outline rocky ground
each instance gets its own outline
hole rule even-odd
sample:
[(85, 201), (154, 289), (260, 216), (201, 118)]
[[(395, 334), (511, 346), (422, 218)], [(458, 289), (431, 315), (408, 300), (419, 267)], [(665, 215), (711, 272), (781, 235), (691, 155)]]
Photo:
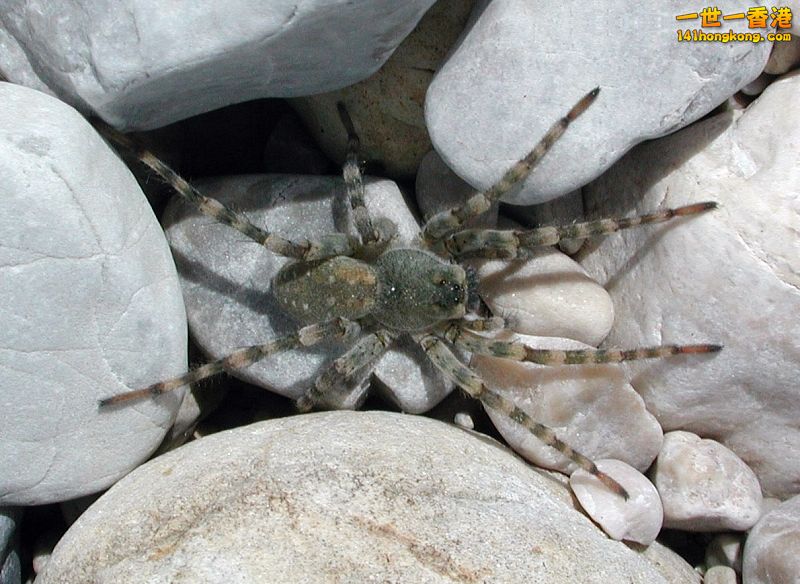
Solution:
[[(4, 212), (0, 214), (0, 584), (66, 582), (455, 581), (796, 583), (800, 553), (800, 329), (800, 74), (800, 4), (788, 29), (748, 27), (748, 19), (726, 21), (723, 30), (792, 33), (791, 42), (677, 42), (677, 30), (701, 28), (701, 19), (677, 21), (671, 7), (608, 8), (606, 2), (570, 8), (548, 1), (360, 1), (196, 3), (179, 10), (136, 0), (125, 11), (104, 2), (76, 2), (68, 8), (14, 0), (0, 12), (0, 154)], [(333, 342), (286, 351), (245, 369), (156, 398), (100, 412), (97, 400), (181, 374), (194, 365), (290, 332), (298, 327), (271, 295), (271, 279), (286, 262), (180, 200), (126, 151), (122, 161), (86, 119), (93, 116), (134, 135), (204, 192), (244, 214), (254, 223), (294, 239), (354, 230), (339, 177), (347, 141), (335, 104), (345, 102), (363, 143), (367, 209), (397, 225), (396, 246), (413, 246), (422, 220), (490, 186), (584, 95), (596, 86), (600, 95), (525, 181), (471, 225), (512, 229), (638, 214), (710, 200), (720, 207), (701, 216), (538, 249), (525, 261), (471, 260), (485, 305), (530, 346), (555, 350), (716, 342), (723, 352), (625, 364), (554, 368), (458, 353), (493, 388), (595, 462), (629, 491), (625, 502), (507, 417), (462, 396), (408, 337), (351, 380), (341, 399), (345, 411), (298, 415), (293, 405), (325, 367), (349, 347)], [(746, 2), (719, 3), (722, 14), (749, 13)]]

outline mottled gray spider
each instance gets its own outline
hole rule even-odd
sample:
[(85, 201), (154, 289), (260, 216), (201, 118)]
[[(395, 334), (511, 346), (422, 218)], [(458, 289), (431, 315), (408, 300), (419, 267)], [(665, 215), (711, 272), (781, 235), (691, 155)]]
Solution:
[(557, 244), (561, 239), (579, 239), (702, 212), (716, 207), (715, 203), (700, 203), (631, 218), (610, 219), (525, 230), (461, 229), (466, 221), (487, 211), (491, 205), (527, 176), (571, 123), (593, 103), (599, 92), (597, 87), (582, 98), (564, 117), (554, 124), (530, 153), (516, 164), (491, 188), (468, 199), (465, 205), (436, 214), (422, 227), (417, 248), (387, 248), (396, 230), (387, 218), (371, 218), (365, 206), (362, 177), (357, 158), (359, 141), (349, 116), (341, 103), (338, 110), (349, 136), (348, 153), (342, 174), (359, 237), (336, 233), (315, 240), (292, 241), (259, 228), (218, 201), (204, 196), (147, 150), (139, 149), (129, 138), (109, 128), (102, 129), (109, 138), (130, 151), (206, 215), (237, 230), (274, 253), (297, 260), (284, 266), (273, 280), (273, 292), (280, 305), (304, 326), (292, 334), (236, 351), (223, 358), (201, 366), (181, 376), (101, 400), (101, 407), (161, 394), (227, 370), (242, 369), (274, 353), (334, 338), (346, 341), (354, 339), (363, 328), (368, 333), (326, 368), (296, 404), (303, 412), (324, 401), (330, 404), (351, 377), (375, 361), (399, 335), (408, 334), (419, 344), (436, 367), (471, 396), (507, 416), (603, 482), (609, 489), (627, 498), (625, 489), (598, 469), (592, 461), (559, 439), (552, 429), (536, 421), (504, 397), (486, 386), (479, 376), (457, 358), (448, 345), (479, 354), (547, 365), (570, 365), (618, 362), (690, 353), (707, 353), (720, 350), (720, 345), (671, 345), (632, 349), (543, 350), (515, 341), (496, 340), (478, 333), (503, 326), (497, 318), (482, 318), (472, 312), (469, 298), (477, 295), (476, 285), (457, 261), (469, 258), (525, 259), (534, 247)]

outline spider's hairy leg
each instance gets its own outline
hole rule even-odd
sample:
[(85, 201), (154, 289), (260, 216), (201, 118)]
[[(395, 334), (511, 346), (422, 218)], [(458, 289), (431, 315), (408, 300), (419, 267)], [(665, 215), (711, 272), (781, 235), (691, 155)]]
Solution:
[(488, 210), (493, 202), (497, 201), (517, 184), (525, 180), (540, 161), (562, 135), (570, 124), (576, 119), (593, 103), (600, 91), (599, 86), (580, 99), (565, 116), (556, 122), (529, 153), (509, 169), (498, 182), (485, 191), (472, 196), (464, 205), (446, 210), (431, 217), (422, 229), (422, 239), (431, 246), (448, 235), (460, 229), (468, 219), (480, 215)]
[(700, 354), (717, 352), (722, 349), (722, 345), (710, 344), (680, 345), (665, 345), (653, 347), (624, 350), (618, 349), (580, 349), (574, 350), (552, 349), (537, 349), (518, 341), (496, 340), (480, 336), (468, 330), (459, 323), (447, 326), (444, 332), (445, 338), (457, 346), (473, 353), (512, 360), (529, 362), (549, 366), (615, 363), (626, 361), (661, 358), (682, 354)]
[(396, 337), (388, 331), (382, 329), (364, 337), (344, 354), (335, 360), (318, 376), (313, 385), (302, 397), (297, 400), (296, 405), (301, 412), (306, 412), (312, 409), (316, 404), (334, 404), (341, 403), (344, 397), (343, 392), (348, 381), (360, 370), (372, 363), (386, 351)]
[(662, 223), (674, 218), (695, 215), (717, 208), (717, 202), (702, 202), (675, 208), (670, 208), (648, 214), (622, 218), (608, 218), (560, 226), (550, 226), (525, 230), (505, 230), (471, 229), (460, 231), (449, 236), (444, 242), (444, 246), (455, 259), (476, 258), (509, 259), (529, 259), (535, 248), (556, 244), (565, 239), (583, 239), (593, 236), (614, 233), (621, 230), (643, 225)]
[(485, 406), (500, 412), (525, 428), (545, 444), (553, 448), (597, 478), (613, 492), (628, 500), (628, 493), (618, 482), (598, 469), (594, 462), (574, 449), (557, 437), (553, 429), (532, 419), (529, 415), (510, 401), (487, 387), (482, 379), (455, 357), (442, 340), (432, 334), (427, 334), (418, 338), (419, 343), (435, 366), (447, 377), (464, 389), (468, 394), (482, 402)]
[(348, 144), (346, 157), (343, 167), (343, 176), (346, 187), (347, 195), (353, 214), (355, 224), (363, 243), (368, 244), (374, 243), (380, 239), (380, 233), (376, 231), (365, 204), (363, 178), (358, 158), (360, 141), (351, 118), (346, 108), (342, 102), (337, 102), (337, 108), (340, 119), (348, 135)]
[(270, 355), (297, 347), (314, 345), (326, 339), (337, 338), (343, 339), (352, 337), (358, 334), (360, 327), (352, 321), (342, 318), (338, 318), (328, 322), (310, 325), (300, 329), (296, 333), (275, 339), (262, 344), (250, 346), (233, 352), (225, 357), (199, 367), (181, 376), (156, 383), (144, 388), (115, 395), (99, 400), (99, 408), (121, 404), (127, 402), (160, 395), (225, 371), (241, 369), (249, 366)]
[(345, 234), (331, 234), (318, 241), (303, 240), (295, 242), (253, 225), (245, 216), (230, 209), (215, 199), (205, 196), (154, 154), (136, 143), (133, 139), (99, 120), (93, 120), (95, 128), (104, 136), (134, 156), (175, 190), (180, 195), (192, 203), (204, 214), (221, 223), (228, 225), (274, 253), (286, 257), (304, 260), (318, 260), (340, 255), (353, 255), (359, 251), (360, 245), (355, 239)]

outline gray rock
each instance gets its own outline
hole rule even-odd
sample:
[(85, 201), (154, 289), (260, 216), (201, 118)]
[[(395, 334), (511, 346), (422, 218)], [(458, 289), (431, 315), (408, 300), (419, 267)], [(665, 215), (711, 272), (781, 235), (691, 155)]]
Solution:
[(664, 526), (689, 531), (745, 530), (753, 526), (760, 517), (762, 497), (758, 481), (752, 470), (733, 453), (718, 442), (683, 431), (665, 433), (662, 448), (651, 471), (651, 476), (661, 498), (664, 509)]
[(800, 321), (788, 315), (800, 314), (800, 205), (800, 149), (793, 146), (800, 140), (800, 111), (796, 106), (800, 77), (796, 72), (774, 83), (742, 113), (729, 111), (704, 121), (674, 135), (636, 148), (610, 171), (583, 190), (591, 218), (631, 215), (706, 200), (719, 201), (719, 210), (666, 225), (635, 229), (599, 239), (579, 255), (580, 264), (612, 294), (617, 318), (605, 345), (630, 347), (669, 343), (716, 342), (725, 346), (721, 353), (711, 356), (692, 356), (629, 364), (631, 380), (665, 430), (686, 429), (703, 436), (713, 436), (734, 451), (758, 474), (765, 494), (785, 497), (800, 490), (800, 444), (798, 385), (800, 374)]
[[(595, 104), (569, 129), (522, 188), (512, 192), (503, 200), (517, 204), (532, 204), (552, 199), (580, 187), (599, 175), (638, 142), (670, 133), (700, 118), (762, 72), (769, 54), (770, 43), (689, 43), (677, 41), (678, 11), (674, 4), (654, 3), (638, 6), (634, 14), (626, 3), (592, 2), (570, 10), (554, 0), (532, 3), (527, 0), (485, 0), (478, 2), (466, 31), (432, 82), (426, 98), (426, 119), (432, 142), (448, 166), (469, 183), (483, 190), (500, 178), (510, 166), (529, 152), (550, 126), (560, 118), (584, 95), (598, 85), (602, 90)], [(724, 14), (743, 11), (752, 5), (741, 0), (726, 0), (717, 4)], [(725, 23), (735, 31), (747, 31), (747, 20)]]
[(1, 65), (9, 80), (25, 83), (35, 76), (56, 94), (82, 111), (93, 112), (121, 129), (151, 129), (222, 106), (263, 97), (285, 97), (319, 93), (352, 84), (377, 70), (432, 4), (433, 0), (351, 2), (347, 0), (311, 0), (302, 4), (285, 0), (237, 0), (224, 5), (208, 0), (177, 4), (156, 3), (149, 0), (132, 0), (123, 4), (108, 0), (81, 0), (71, 3), (19, 0), (6, 0), (0, 21), (7, 44), (16, 48)]
[(743, 584), (796, 584), (800, 575), (800, 496), (796, 496), (783, 503), (760, 519), (750, 532), (745, 545), (742, 564)]
[(429, 419), (377, 412), (333, 412), (273, 420), (212, 435), (154, 459), (118, 483), (78, 520), (57, 546), (37, 584), (97, 581), (134, 583), (183, 579), (194, 582), (332, 581), (495, 582), (603, 583), (619, 581), (654, 584), (680, 581), (675, 573), (665, 577), (646, 557), (607, 537), (573, 507), (563, 486), (526, 465), (495, 442)]
[[(592, 459), (611, 458), (621, 460), (642, 471), (651, 465), (661, 447), (662, 433), (656, 420), (645, 408), (643, 402), (626, 380), (622, 371), (614, 365), (602, 365), (567, 367), (551, 367), (475, 355), (472, 360), (475, 370), (486, 382), (488, 386), (500, 392), (536, 420), (554, 428), (561, 439)], [(569, 473), (576, 469), (575, 465), (553, 449), (545, 445), (523, 428), (504, 415), (487, 408), (489, 415), (497, 428), (512, 447), (524, 457), (537, 465)], [(567, 339), (518, 335), (518, 339), (536, 348), (556, 348), (577, 349), (588, 348), (585, 344)]]
[(0, 297), (4, 298), (0, 321), (0, 398), (3, 404), (0, 422), (0, 504), (37, 504), (70, 499), (105, 488), (146, 458), (158, 445), (171, 423), (180, 400), (180, 394), (99, 413), (97, 399), (148, 385), (186, 370), (186, 321), (174, 265), (158, 222), (129, 170), (76, 111), (48, 95), (3, 82), (0, 87), (0, 169), (4, 192), (3, 211), (0, 215)]
[[(190, 205), (177, 198), (165, 214), (167, 234), (178, 264), (192, 333), (200, 346), (215, 359), (224, 356), (236, 348), (259, 343), (295, 331), (300, 325), (283, 312), (271, 292), (271, 279), (288, 260), (275, 255), (248, 240), (231, 228), (201, 215)], [(290, 238), (316, 237), (343, 230), (355, 233), (345, 206), (342, 180), (333, 177), (253, 175), (205, 181), (197, 184), (202, 192), (242, 211), (255, 223)], [(375, 368), (376, 385), (405, 412), (418, 413), (434, 407), (452, 389), (416, 345), (399, 340), (396, 348), (379, 360)], [(328, 341), (315, 347), (298, 349), (274, 355), (235, 374), (247, 382), (262, 386), (293, 399), (302, 396), (329, 362), (340, 355), (350, 346)], [(418, 225), (395, 184), (390, 181), (367, 179), (366, 203), (374, 217), (388, 217), (398, 225), (398, 243), (409, 244), (418, 232)], [(354, 380), (344, 407), (355, 408), (364, 400), (366, 388), (362, 377)]]
[(21, 568), (19, 542), (19, 526), (23, 513), (22, 507), (0, 507), (0, 584), (21, 584)]

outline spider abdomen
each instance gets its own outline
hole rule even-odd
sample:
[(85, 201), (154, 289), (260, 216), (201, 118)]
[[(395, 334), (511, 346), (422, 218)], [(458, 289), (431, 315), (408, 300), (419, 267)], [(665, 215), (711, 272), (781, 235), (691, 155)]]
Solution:
[(281, 269), (273, 280), (273, 294), (282, 308), (301, 322), (310, 324), (330, 320), (337, 317), (342, 317), (354, 320), (361, 318), (372, 312), (378, 298), (378, 276), (374, 268), (364, 262), (348, 257), (340, 256), (325, 260), (307, 262), (299, 261), (288, 264)]

